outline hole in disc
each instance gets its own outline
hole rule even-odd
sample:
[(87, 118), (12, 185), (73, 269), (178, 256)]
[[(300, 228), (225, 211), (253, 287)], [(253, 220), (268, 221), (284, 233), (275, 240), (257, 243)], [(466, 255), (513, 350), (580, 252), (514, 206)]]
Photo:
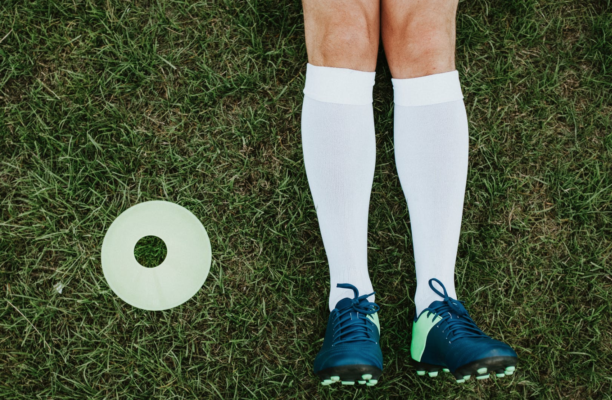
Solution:
[(158, 266), (165, 260), (167, 253), (167, 249), (163, 240), (155, 236), (145, 236), (136, 243), (134, 250), (134, 255), (139, 264), (147, 268), (153, 268)]

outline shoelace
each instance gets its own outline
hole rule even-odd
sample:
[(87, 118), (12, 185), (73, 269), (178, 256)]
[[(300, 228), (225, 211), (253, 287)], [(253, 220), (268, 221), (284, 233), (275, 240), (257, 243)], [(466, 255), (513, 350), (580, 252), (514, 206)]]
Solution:
[[(436, 306), (427, 309), (429, 314), (434, 313), (443, 318), (437, 325), (447, 322), (444, 329), (447, 333), (445, 338), (451, 342), (460, 338), (467, 337), (489, 337), (481, 331), (471, 318), (464, 306), (463, 302), (449, 297), (445, 287), (438, 279), (432, 278), (429, 282), (429, 286), (435, 293), (444, 298), (443, 302)], [(433, 286), (433, 282), (437, 283), (441, 286), (443, 293), (438, 290)]]
[(376, 313), (380, 307), (374, 303), (362, 301), (375, 294), (375, 292), (365, 295), (360, 296), (357, 288), (350, 284), (337, 284), (338, 288), (352, 289), (355, 297), (352, 300), (351, 306), (338, 311), (333, 327), (334, 334), (332, 347), (333, 346), (343, 343), (359, 341), (367, 341), (376, 343), (372, 336), (373, 329), (372, 328), (373, 322), (367, 320), (367, 315)]

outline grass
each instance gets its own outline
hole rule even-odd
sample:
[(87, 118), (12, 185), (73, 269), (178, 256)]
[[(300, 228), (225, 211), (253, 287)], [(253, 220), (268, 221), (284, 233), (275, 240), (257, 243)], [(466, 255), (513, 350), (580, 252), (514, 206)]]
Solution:
[[(450, 378), (421, 379), (407, 362), (415, 280), (407, 209), (393, 163), (392, 98), (389, 71), (381, 51), (375, 98), (378, 155), (370, 218), (369, 253), (372, 277), (380, 305), (386, 373), (377, 387), (364, 389), (319, 386), (310, 369), (326, 326), (328, 275), (325, 256), (303, 166), (300, 136), (300, 111), (306, 59), (300, 1), (244, 0), (139, 0), (4, 0), (0, 5), (0, 331), (0, 397), (4, 399), (147, 398), (450, 398), (612, 398), (612, 9), (609, 1), (461, 1), (458, 15), (457, 58), (470, 122), (470, 168), (457, 271), (458, 291), (482, 329), (516, 347), (522, 363), (513, 378), (455, 385)], [(132, 205), (149, 200), (168, 200), (184, 206), (201, 219), (211, 238), (213, 261), (208, 281), (192, 300), (170, 311), (148, 312), (126, 305), (107, 287), (99, 261), (104, 232), (118, 215)], [(60, 281), (65, 287), (60, 295), (53, 287)]]

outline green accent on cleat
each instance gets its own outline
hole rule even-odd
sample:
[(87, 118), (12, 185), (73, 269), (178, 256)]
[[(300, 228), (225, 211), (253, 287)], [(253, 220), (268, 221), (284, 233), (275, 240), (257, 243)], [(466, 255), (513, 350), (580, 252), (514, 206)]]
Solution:
[(455, 382), (459, 383), (463, 383), (466, 381), (464, 379), (460, 379)]
[(364, 385), (362, 384), (366, 384), (366, 381), (361, 380), (359, 381), (358, 382), (358, 383)]
[(377, 384), (378, 382), (378, 380), (373, 379), (371, 380), (367, 383), (367, 386), (373, 386)]
[(506, 369), (505, 374), (506, 375), (511, 375), (515, 372), (513, 371), (507, 371)]
[(507, 371), (515, 371), (516, 367), (514, 366), (509, 366), (504, 369)]
[(373, 377), (372, 376), (371, 374), (364, 374), (363, 376), (362, 374), (362, 379), (365, 380), (369, 380)]
[(505, 377), (505, 373), (498, 373), (497, 372), (496, 377), (500, 378)]
[(333, 376), (329, 379), (331, 379), (331, 381), (336, 382), (340, 380), (340, 377), (338, 376)]
[(487, 373), (487, 369), (488, 368), (484, 367), (477, 370), (477, 372), (478, 374), (482, 375)]
[(466, 375), (462, 378), (467, 381), (468, 380), (471, 378), (471, 375)]
[(429, 372), (428, 375), (433, 378), (433, 377), (437, 377), (438, 375), (438, 371), (433, 371), (435, 372)]
[(490, 374), (486, 374), (486, 375), (477, 376), (476, 378), (479, 380), (481, 380), (488, 379), (490, 376)]
[(333, 383), (331, 380), (324, 380), (326, 381), (322, 381), (321, 384), (322, 385), (329, 385)]
[(423, 376), (427, 373), (424, 371), (417, 371), (417, 375), (419, 376)]
[(342, 381), (342, 385), (353, 385), (356, 383), (353, 381)]
[(447, 372), (446, 373), (450, 372), (450, 370), (446, 368), (443, 368), (443, 372)]

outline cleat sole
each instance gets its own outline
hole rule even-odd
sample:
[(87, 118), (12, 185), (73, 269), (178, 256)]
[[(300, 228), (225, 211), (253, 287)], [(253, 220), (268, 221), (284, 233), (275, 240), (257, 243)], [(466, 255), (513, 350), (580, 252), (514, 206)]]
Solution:
[[(501, 356), (486, 358), (469, 363), (456, 369), (452, 373), (458, 383), (463, 383), (471, 378), (474, 374), (478, 380), (483, 380), (489, 378), (493, 372), (497, 377), (501, 378), (507, 375), (512, 375), (516, 369), (517, 359), (514, 357)], [(428, 375), (431, 377), (436, 377), (439, 371), (450, 371), (445, 366), (428, 364), (411, 360), (416, 369), (417, 375), (421, 376)]]
[(513, 374), (516, 369), (517, 359), (516, 357), (500, 356), (498, 357), (490, 357), (475, 361), (460, 367), (455, 371), (452, 372), (457, 379), (463, 379), (468, 380), (471, 375), (476, 375), (477, 380), (483, 380), (489, 378), (492, 372), (499, 378), (503, 376)]
[(370, 365), (344, 365), (346, 366), (332, 367), (316, 372), (317, 375), (324, 386), (330, 385), (336, 382), (341, 382), (342, 385), (355, 385), (356, 382), (370, 386), (375, 385), (382, 374), (382, 370)]

